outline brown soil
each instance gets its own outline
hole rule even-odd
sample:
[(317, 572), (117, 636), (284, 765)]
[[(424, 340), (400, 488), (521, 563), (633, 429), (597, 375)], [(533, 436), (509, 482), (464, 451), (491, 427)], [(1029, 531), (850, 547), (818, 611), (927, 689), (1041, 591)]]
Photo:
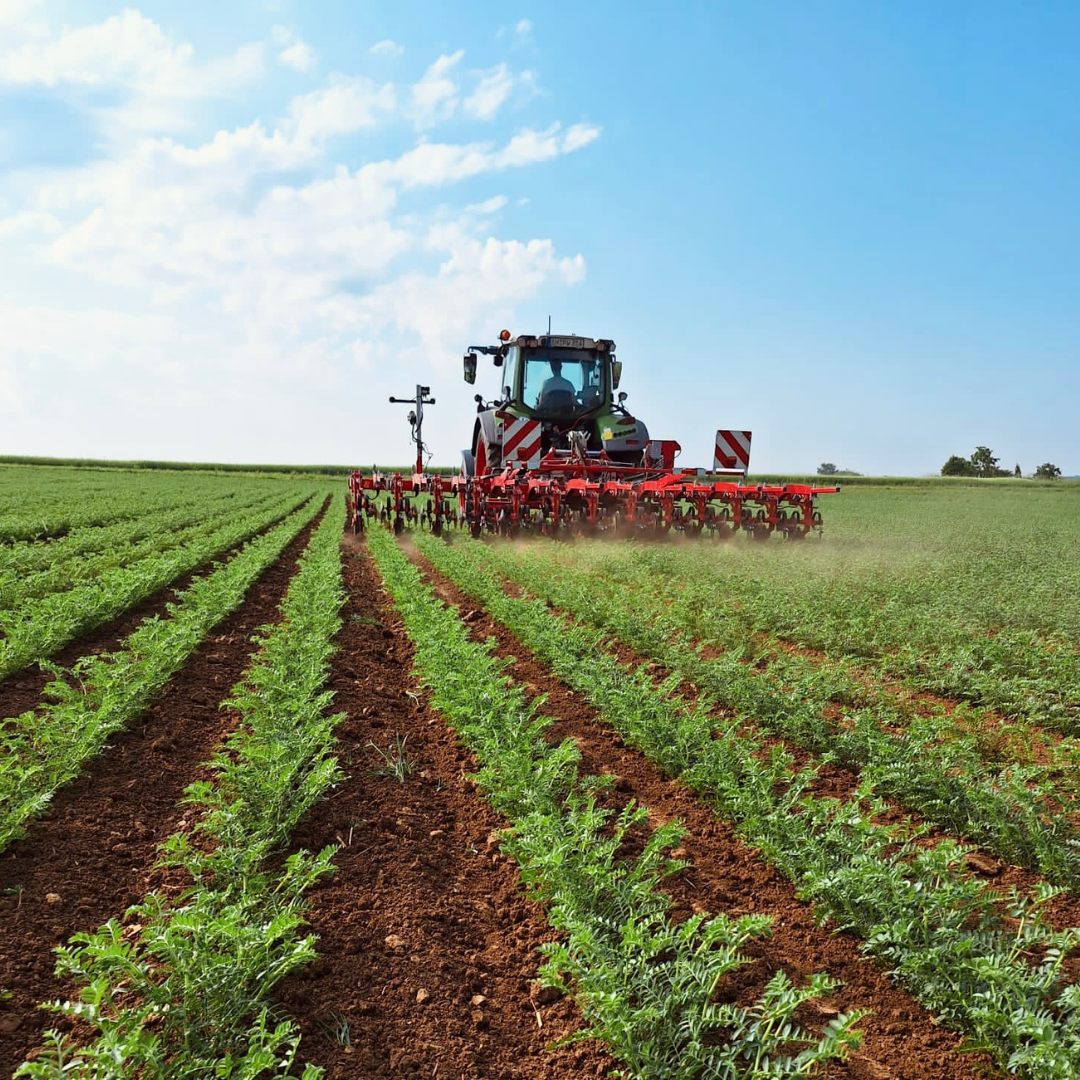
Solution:
[[(79, 931), (91, 931), (122, 913), (165, 879), (152, 869), (158, 844), (186, 824), (185, 809), (177, 805), (187, 784), (205, 775), (201, 767), (236, 721), (218, 708), (248, 666), (252, 649), (250, 635), (260, 626), (275, 621), (278, 607), (320, 513), (287, 547), (280, 558), (253, 584), (242, 606), (213, 632), (165, 687), (158, 699), (127, 731), (115, 737), (104, 754), (89, 764), (87, 774), (58, 793), (46, 815), (31, 825), (28, 838), (11, 844), (0, 856), (0, 991), (11, 995), (0, 1003), (0, 1076), (7, 1077), (40, 1043), (43, 1030), (63, 1024), (38, 1008), (39, 1002), (71, 997), (74, 989), (55, 977), (52, 949)], [(102, 649), (114, 648), (124, 630), (114, 631), (111, 638), (100, 637)]]
[[(412, 650), (396, 616), (380, 594), (378, 577), (360, 541), (348, 535), (344, 545), (349, 599), (331, 678), (335, 709), (348, 713), (337, 729), (339, 758), (348, 776), (297, 830), (296, 844), (314, 850), (338, 844), (335, 875), (311, 893), (309, 921), (319, 940), (320, 960), (282, 985), (278, 1000), (300, 1020), (303, 1059), (322, 1065), (331, 1079), (348, 1077), (539, 1078), (606, 1076), (614, 1064), (592, 1041), (552, 1050), (549, 1045), (579, 1029), (581, 1017), (571, 1001), (549, 999), (532, 988), (540, 960), (536, 948), (555, 937), (539, 908), (523, 896), (515, 865), (500, 855), (494, 832), (508, 823), (479, 798), (467, 776), (478, 764), (430, 709), (411, 672)], [(402, 782), (388, 775), (371, 742), (386, 752), (399, 736), (413, 770)]]
[(939, 1027), (928, 1012), (861, 953), (858, 938), (816, 925), (809, 906), (795, 898), (793, 886), (737, 839), (730, 825), (717, 819), (688, 787), (666, 778), (640, 753), (627, 747), (580, 696), (553, 677), (516, 638), (414, 552), (409, 554), (432, 582), (441, 597), (466, 611), (474, 638), (495, 637), (499, 656), (515, 658), (513, 674), (533, 696), (544, 695), (543, 713), (556, 719), (552, 738), (573, 737), (582, 749), (584, 770), (618, 776), (617, 790), (649, 807), (651, 824), (678, 818), (688, 830), (682, 848), (691, 865), (668, 886), (676, 905), (676, 916), (700, 910), (736, 916), (753, 912), (770, 914), (774, 919), (772, 936), (746, 950), (754, 962), (741, 970), (727, 992), (742, 1002), (754, 998), (774, 972), (783, 967), (797, 982), (812, 972), (827, 972), (843, 982), (822, 1010), (868, 1008), (873, 1013), (860, 1023), (864, 1043), (849, 1063), (832, 1065), (825, 1075), (878, 1080), (924, 1080), (984, 1076), (995, 1071), (988, 1056), (959, 1052), (960, 1037)]
[[(176, 601), (181, 593), (195, 580), (213, 573), (215, 562), (227, 563), (236, 550), (214, 556), (208, 564), (180, 578), (167, 588), (125, 611), (115, 619), (74, 640), (50, 658), (51, 662), (63, 668), (69, 668), (81, 657), (99, 654), (115, 650), (119, 642), (146, 620), (155, 616), (168, 617), (167, 604)], [(45, 687), (53, 677), (34, 663), (0, 681), (0, 717), (13, 717), (39, 706)], [(284, 518), (276, 518), (257, 534), (262, 535), (276, 526)]]

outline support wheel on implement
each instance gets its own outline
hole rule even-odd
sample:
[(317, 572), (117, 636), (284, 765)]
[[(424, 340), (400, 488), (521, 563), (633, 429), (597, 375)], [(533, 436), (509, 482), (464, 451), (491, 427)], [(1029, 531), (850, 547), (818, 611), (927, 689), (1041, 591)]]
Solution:
[(401, 515), (397, 515), (394, 519), (393, 525), (393, 529), (395, 536), (400, 536), (404, 529), (404, 520)]

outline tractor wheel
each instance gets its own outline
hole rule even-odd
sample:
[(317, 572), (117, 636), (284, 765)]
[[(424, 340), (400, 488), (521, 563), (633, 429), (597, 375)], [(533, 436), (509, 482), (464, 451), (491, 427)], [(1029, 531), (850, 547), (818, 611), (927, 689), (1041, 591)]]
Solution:
[(497, 473), (501, 466), (501, 447), (488, 446), (482, 438), (478, 440), (476, 451), (474, 475), (479, 476)]

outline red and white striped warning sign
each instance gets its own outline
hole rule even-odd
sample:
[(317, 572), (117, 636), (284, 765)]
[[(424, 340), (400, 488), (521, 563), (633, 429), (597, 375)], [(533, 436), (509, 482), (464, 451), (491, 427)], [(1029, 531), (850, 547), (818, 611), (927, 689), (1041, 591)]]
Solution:
[(504, 464), (511, 464), (533, 468), (538, 467), (541, 457), (541, 426), (539, 421), (526, 418), (510, 418), (505, 422), (502, 447), (503, 452), (502, 459)]
[(745, 476), (749, 466), (752, 431), (718, 430), (716, 434), (714, 461), (714, 470), (726, 470), (739, 469)]

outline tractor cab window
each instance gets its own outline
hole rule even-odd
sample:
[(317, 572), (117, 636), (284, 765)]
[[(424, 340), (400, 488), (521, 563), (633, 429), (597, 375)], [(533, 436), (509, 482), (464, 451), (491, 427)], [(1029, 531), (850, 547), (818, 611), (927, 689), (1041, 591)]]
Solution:
[(522, 383), (522, 400), (525, 405), (543, 415), (572, 418), (590, 411), (602, 403), (603, 386), (602, 365), (597, 358), (583, 351), (561, 349), (548, 351), (542, 349), (529, 353), (525, 359)]

